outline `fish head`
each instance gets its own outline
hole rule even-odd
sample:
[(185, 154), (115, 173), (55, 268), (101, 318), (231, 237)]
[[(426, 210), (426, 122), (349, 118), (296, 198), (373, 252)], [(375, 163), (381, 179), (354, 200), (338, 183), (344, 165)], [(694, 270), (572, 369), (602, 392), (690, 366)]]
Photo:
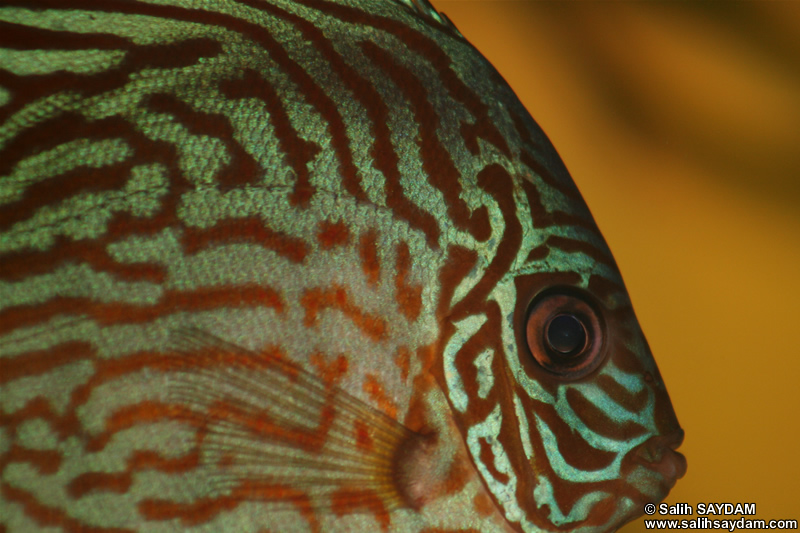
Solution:
[(514, 313), (517, 363), (507, 376), (515, 397), (511, 401), (521, 405), (515, 414), (526, 417), (527, 427), (520, 427), (523, 452), (529, 459), (528, 483), (533, 487), (533, 500), (527, 502), (549, 526), (561, 527), (570, 524), (597, 531), (610, 531), (642, 514), (645, 503), (659, 503), (686, 471), (686, 459), (676, 451), (684, 437), (661, 376), (623, 287), (596, 275), (575, 276), (577, 268), (569, 272), (548, 272), (515, 278), (519, 299)]
[[(474, 464), (499, 510), (513, 527), (522, 531), (612, 531), (643, 513), (645, 504), (661, 501), (686, 470), (686, 459), (676, 450), (684, 438), (659, 370), (638, 322), (617, 265), (570, 175), (539, 127), (520, 110), (533, 142), (522, 150), (522, 163), (515, 172), (508, 172), (505, 187), (514, 189), (513, 216), (506, 212), (500, 241), (513, 243), (514, 259), (489, 293), (484, 306), (474, 305), (468, 318), (452, 315), (453, 334), (443, 352), (445, 376), (460, 375), (447, 383), (451, 398), (460, 386), (463, 397), (453, 402), (455, 417)], [(475, 262), (489, 265), (474, 276), (487, 276), (503, 252)], [(478, 182), (485, 190), (500, 180)]]

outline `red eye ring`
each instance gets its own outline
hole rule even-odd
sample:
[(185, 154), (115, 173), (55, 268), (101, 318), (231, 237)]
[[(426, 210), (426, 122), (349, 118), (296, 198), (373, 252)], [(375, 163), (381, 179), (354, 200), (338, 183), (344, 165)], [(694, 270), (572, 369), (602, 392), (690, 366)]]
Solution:
[(538, 296), (533, 302), (527, 315), (526, 336), (528, 347), (533, 357), (541, 367), (550, 372), (571, 379), (577, 379), (586, 375), (598, 367), (603, 358), (604, 331), (599, 314), (586, 300), (571, 292), (549, 291)]

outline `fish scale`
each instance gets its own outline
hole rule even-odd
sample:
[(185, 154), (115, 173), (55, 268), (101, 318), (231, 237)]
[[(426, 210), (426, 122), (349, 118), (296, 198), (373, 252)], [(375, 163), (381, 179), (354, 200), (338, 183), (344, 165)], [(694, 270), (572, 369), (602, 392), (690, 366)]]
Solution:
[(0, 518), (4, 530), (171, 531), (610, 531), (641, 514), (643, 503), (661, 501), (687, 466), (676, 449), (684, 438), (612, 256), (569, 174), (549, 141), (499, 75), (444, 16), (424, 0), (77, 1), (11, 0), (0, 6)]

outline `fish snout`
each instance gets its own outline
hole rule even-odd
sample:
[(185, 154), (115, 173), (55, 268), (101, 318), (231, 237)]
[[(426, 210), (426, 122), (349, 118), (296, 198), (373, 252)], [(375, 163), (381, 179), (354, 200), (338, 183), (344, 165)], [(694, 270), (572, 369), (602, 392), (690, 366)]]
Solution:
[(685, 475), (687, 468), (686, 458), (676, 450), (682, 444), (684, 437), (684, 431), (680, 428), (667, 435), (659, 435), (652, 437), (640, 445), (636, 452), (636, 461), (650, 470), (660, 474), (669, 490), (675, 485), (676, 481)]

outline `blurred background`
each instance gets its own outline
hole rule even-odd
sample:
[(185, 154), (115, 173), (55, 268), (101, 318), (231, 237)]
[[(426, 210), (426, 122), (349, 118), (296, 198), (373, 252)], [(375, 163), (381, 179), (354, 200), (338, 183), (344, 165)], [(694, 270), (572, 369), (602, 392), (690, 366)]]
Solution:
[[(681, 451), (688, 457), (688, 472), (666, 499), (667, 503), (756, 503), (758, 519), (800, 519), (798, 433), (800, 398), (800, 144), (800, 2), (641, 2), (475, 1), (432, 0), (502, 74), (556, 146), (589, 205), (616, 258), (686, 434)], [(620, 530), (624, 533), (646, 531), (641, 518)]]

